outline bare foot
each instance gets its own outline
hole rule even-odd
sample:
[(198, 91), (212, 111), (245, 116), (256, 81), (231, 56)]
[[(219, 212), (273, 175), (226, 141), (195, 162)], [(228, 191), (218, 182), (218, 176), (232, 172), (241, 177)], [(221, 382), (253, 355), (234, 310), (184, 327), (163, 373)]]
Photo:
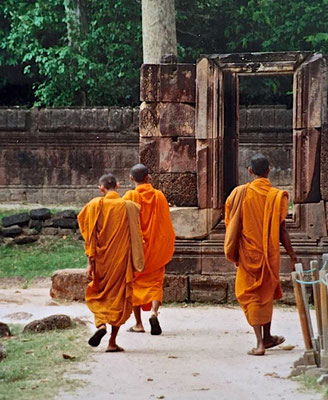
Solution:
[(259, 348), (253, 348), (246, 354), (256, 356), (263, 356), (265, 353), (265, 349)]
[(264, 341), (264, 345), (266, 350), (267, 349), (272, 348), (281, 345), (284, 341), (285, 343), (285, 338), (282, 336), (270, 336), (269, 338), (265, 338)]
[(108, 345), (107, 350), (106, 348), (106, 352), (123, 352), (124, 350), (123, 348), (117, 345), (111, 346), (113, 345)]
[(127, 331), (127, 332), (140, 333), (144, 333), (145, 331), (142, 325), (140, 328), (139, 326), (135, 325), (136, 326), (131, 326)]

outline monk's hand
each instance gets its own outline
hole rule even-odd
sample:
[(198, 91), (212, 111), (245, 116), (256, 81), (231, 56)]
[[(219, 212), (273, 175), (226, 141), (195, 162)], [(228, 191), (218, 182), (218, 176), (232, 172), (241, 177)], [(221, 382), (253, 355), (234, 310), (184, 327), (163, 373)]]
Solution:
[(294, 272), (295, 270), (295, 265), (298, 261), (298, 258), (295, 256), (297, 255), (291, 257), (291, 271)]
[(87, 279), (92, 280), (93, 280), (94, 268), (94, 260), (92, 258), (88, 258), (88, 262), (87, 266), (86, 275)]

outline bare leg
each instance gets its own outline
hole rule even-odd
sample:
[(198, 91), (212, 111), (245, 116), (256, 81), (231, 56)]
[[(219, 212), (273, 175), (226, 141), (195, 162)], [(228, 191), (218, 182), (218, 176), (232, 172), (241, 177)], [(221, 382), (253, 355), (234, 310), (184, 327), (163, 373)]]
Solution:
[(160, 305), (160, 301), (156, 300), (154, 300), (153, 302), (152, 300), (151, 316), (156, 316), (156, 317), (158, 316), (158, 312)]
[(118, 348), (117, 344), (116, 343), (116, 338), (120, 328), (119, 326), (112, 326), (110, 339), (109, 340), (109, 344), (107, 350), (114, 350)]
[(257, 347), (248, 352), (249, 355), (264, 355), (265, 351), (265, 348), (262, 336), (262, 326), (260, 325), (253, 326), (253, 327), (256, 337), (257, 343)]
[(277, 346), (281, 344), (285, 341), (285, 338), (282, 336), (275, 336), (277, 335), (272, 336), (271, 333), (271, 321), (263, 326), (263, 341), (265, 348), (271, 348)]
[(134, 306), (133, 309), (134, 314), (136, 321), (135, 327), (134, 325), (132, 328), (135, 332), (136, 331), (144, 332), (144, 328), (141, 317), (141, 307), (139, 306)]

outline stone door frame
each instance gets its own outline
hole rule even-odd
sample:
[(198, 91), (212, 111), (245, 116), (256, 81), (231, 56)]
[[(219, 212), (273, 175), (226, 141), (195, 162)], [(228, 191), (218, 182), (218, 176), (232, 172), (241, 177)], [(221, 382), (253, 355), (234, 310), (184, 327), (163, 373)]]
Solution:
[[(264, 76), (281, 75), (293, 75), (293, 181), (294, 203), (319, 203), (328, 200), (328, 186), (323, 175), (327, 169), (323, 166), (324, 156), (328, 152), (327, 135), (327, 80), (326, 59), (323, 55), (310, 52), (283, 52), (279, 53), (255, 53), (202, 55), (196, 65), (196, 117), (195, 126), (198, 205), (200, 210), (206, 211), (209, 231), (221, 220), (225, 198), (238, 183), (238, 147), (239, 115), (239, 75), (260, 75)], [(305, 230), (301, 207), (296, 206), (293, 220), (289, 222), (290, 227), (299, 230)]]

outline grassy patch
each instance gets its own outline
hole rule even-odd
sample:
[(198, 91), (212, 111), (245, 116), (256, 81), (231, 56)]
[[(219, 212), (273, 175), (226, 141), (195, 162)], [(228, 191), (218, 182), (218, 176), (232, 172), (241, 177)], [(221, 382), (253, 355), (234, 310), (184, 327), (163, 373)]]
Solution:
[(17, 245), (10, 247), (0, 246), (0, 277), (15, 277), (20, 276), (28, 280), (32, 279), (39, 276), (51, 276), (53, 272), (59, 269), (70, 268), (81, 268), (86, 266), (86, 258), (84, 254), (84, 242), (69, 237), (65, 238), (54, 238), (48, 237), (28, 245)]
[(317, 382), (317, 378), (315, 377), (310, 376), (302, 374), (301, 375), (295, 378), (292, 379), (295, 380), (301, 384), (301, 390), (305, 392), (309, 391), (313, 391), (318, 392), (323, 394), (323, 400), (328, 400), (328, 385), (319, 385)]
[[(6, 400), (25, 399), (23, 400), (52, 399), (57, 395), (59, 390), (64, 391), (69, 391), (84, 384), (82, 380), (71, 380), (66, 377), (64, 373), (72, 373), (78, 369), (77, 362), (85, 360), (88, 354), (89, 350), (86, 345), (86, 340), (88, 333), (86, 327), (80, 325), (70, 329), (34, 334), (21, 334), (22, 328), (12, 327), (12, 331), (17, 336), (3, 340), (8, 356), (5, 360), (0, 363), (0, 399)], [(63, 358), (63, 353), (76, 357), (72, 360)]]

